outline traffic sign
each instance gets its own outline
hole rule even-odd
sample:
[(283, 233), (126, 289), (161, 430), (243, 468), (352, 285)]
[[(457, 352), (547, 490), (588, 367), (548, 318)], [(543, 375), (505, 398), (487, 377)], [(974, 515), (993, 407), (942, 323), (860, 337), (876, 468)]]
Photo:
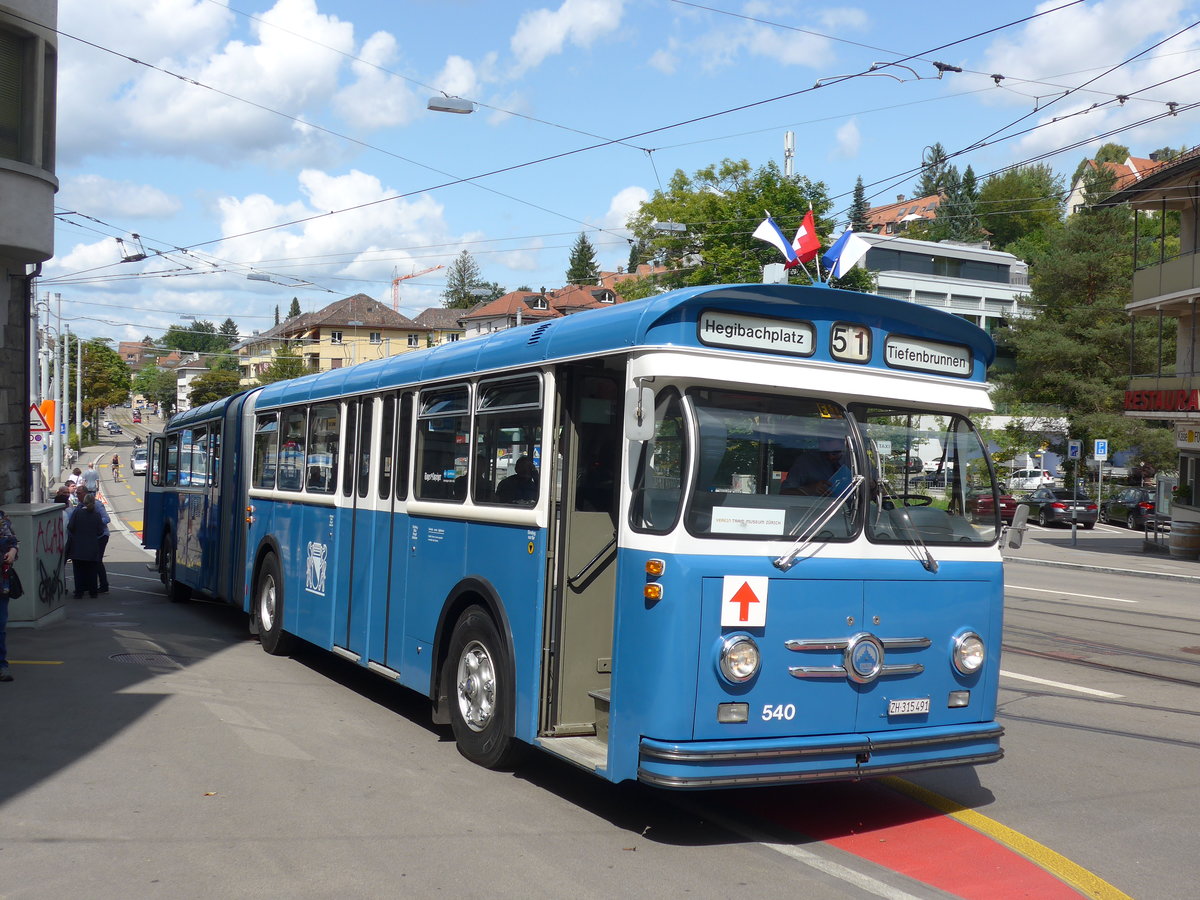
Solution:
[(1096, 461), (1106, 461), (1108, 457), (1108, 439), (1095, 439), (1093, 457)]
[(48, 432), (52, 430), (44, 415), (37, 405), (31, 403), (29, 407), (29, 430), (32, 432)]
[(1068, 459), (1073, 460), (1079, 460), (1082, 456), (1082, 440), (1068, 440)]

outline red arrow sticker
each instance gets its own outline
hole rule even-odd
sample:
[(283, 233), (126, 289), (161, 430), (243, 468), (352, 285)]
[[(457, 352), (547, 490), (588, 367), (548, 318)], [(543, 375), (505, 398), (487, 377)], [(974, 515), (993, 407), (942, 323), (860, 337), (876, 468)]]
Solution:
[(724, 576), (723, 581), (722, 596), (721, 627), (764, 627), (766, 619), (768, 588), (769, 579), (764, 576)]

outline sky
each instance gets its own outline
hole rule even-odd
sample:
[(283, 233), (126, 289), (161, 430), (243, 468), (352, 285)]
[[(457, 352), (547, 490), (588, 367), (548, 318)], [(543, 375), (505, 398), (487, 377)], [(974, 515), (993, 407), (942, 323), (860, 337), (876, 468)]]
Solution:
[[(936, 142), (980, 176), (1026, 161), (1046, 161), (1065, 177), (1107, 140), (1126, 144), (1134, 155), (1200, 144), (1200, 7), (1180, 0), (862, 3), (840, 6), (783, 0), (505, 0), (60, 0), (55, 257), (44, 265), (37, 289), (82, 336), (132, 341), (198, 320), (234, 320), (243, 336), (269, 328), (295, 297), (306, 312), (359, 292), (391, 305), (394, 278), (444, 266), (398, 283), (399, 310), (410, 317), (442, 302), (446, 267), (468, 249), (486, 280), (514, 289), (562, 287), (573, 243), (586, 232), (605, 271), (628, 263), (627, 219), (679, 169), (689, 174), (727, 158), (783, 167), (785, 132), (795, 133), (794, 172), (824, 184), (843, 222), (857, 176), (877, 205), (912, 192), (923, 153)], [(476, 112), (460, 116), (426, 109), (430, 96), (470, 99)]]

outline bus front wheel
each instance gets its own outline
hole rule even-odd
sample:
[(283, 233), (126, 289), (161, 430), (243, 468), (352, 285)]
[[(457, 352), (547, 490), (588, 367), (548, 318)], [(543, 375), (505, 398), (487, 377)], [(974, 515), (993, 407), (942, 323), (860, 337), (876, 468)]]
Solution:
[(190, 596), (190, 589), (185, 585), (180, 584), (176, 577), (176, 549), (174, 536), (169, 534), (164, 537), (162, 544), (161, 571), (160, 576), (165, 588), (168, 599), (174, 602), (186, 601)]
[(459, 752), (469, 760), (487, 768), (496, 769), (511, 766), (520, 754), (520, 745), (514, 737), (514, 690), (503, 642), (489, 614), (480, 606), (472, 606), (463, 613), (454, 626), (445, 667), (448, 689), (451, 725)]
[(282, 583), (278, 561), (274, 554), (268, 554), (262, 562), (256, 583), (254, 612), (259, 624), (259, 636), (261, 645), (266, 652), (273, 655), (287, 655), (290, 651), (293, 643), (292, 636), (283, 630), (283, 596)]

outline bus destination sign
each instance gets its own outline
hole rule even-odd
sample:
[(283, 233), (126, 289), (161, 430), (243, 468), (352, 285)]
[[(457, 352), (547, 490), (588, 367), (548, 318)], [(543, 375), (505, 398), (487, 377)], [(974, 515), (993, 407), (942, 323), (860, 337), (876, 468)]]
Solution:
[(912, 337), (892, 334), (888, 336), (885, 342), (884, 356), (887, 366), (968, 378), (972, 372), (972, 356), (969, 348), (959, 345), (938, 342)]
[(698, 318), (698, 338), (704, 344), (770, 353), (809, 356), (813, 354), (815, 346), (815, 329), (811, 322), (744, 315), (706, 309)]

